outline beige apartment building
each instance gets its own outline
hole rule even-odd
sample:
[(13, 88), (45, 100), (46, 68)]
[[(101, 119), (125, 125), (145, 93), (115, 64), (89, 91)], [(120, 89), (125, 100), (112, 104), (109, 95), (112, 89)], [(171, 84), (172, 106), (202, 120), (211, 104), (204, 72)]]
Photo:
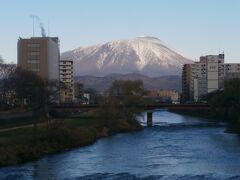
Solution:
[(193, 101), (197, 102), (203, 100), (206, 95), (217, 90), (223, 90), (224, 88), (224, 80), (227, 79), (231, 78), (238, 77), (240, 76), (240, 64), (225, 64), (224, 61), (224, 54), (221, 54), (217, 55), (209, 55), (200, 57), (200, 61), (192, 64), (185, 64), (183, 68), (182, 79), (183, 97), (184, 101)]
[(59, 43), (59, 39), (56, 37), (34, 37), (27, 39), (19, 38), (18, 43), (18, 67), (19, 67), (25, 70), (31, 71), (37, 74), (42, 78), (49, 81), (59, 81), (59, 64), (60, 56)]
[(60, 85), (61, 83), (60, 92), (60, 102), (63, 103), (72, 103), (74, 100), (74, 88), (73, 71), (73, 61), (71, 60), (65, 59), (61, 59), (60, 62), (60, 67), (59, 65), (60, 73)]

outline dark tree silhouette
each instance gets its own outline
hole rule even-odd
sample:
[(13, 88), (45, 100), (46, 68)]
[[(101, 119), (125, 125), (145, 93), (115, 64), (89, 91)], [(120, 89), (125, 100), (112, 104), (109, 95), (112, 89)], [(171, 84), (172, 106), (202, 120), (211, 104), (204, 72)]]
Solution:
[(232, 130), (240, 133), (240, 79), (237, 78), (235, 79), (226, 80), (224, 86), (224, 90), (223, 92), (219, 94), (214, 96), (210, 99), (210, 103), (214, 109), (218, 111), (216, 112), (224, 112), (225, 116), (224, 116), (227, 120), (228, 121), (230, 130)]
[(3, 81), (2, 90), (2, 94), (3, 100), (5, 104), (10, 104), (17, 107), (21, 107), (25, 109), (33, 112), (35, 135), (37, 130), (37, 123), (45, 121), (48, 129), (50, 124), (49, 109), (50, 104), (58, 100), (59, 92), (59, 82), (50, 82), (46, 80), (42, 79), (35, 73), (17, 68), (11, 72)]

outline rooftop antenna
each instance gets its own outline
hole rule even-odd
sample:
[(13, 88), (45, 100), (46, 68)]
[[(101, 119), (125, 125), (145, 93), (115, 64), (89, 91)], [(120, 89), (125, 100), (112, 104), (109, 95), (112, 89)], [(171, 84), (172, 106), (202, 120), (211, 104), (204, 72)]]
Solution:
[(48, 19), (48, 37), (50, 37), (50, 23)]
[(30, 18), (32, 18), (32, 23), (33, 27), (32, 31), (33, 29), (33, 38), (35, 35), (35, 16), (34, 15), (30, 15)]

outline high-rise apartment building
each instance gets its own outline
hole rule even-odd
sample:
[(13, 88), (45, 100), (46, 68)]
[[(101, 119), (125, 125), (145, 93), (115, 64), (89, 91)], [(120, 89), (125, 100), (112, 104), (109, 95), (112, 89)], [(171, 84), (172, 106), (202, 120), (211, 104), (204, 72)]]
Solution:
[(183, 65), (182, 78), (182, 100), (186, 102), (186, 101), (190, 101), (191, 97), (190, 91), (191, 73), (191, 68), (192, 64), (185, 64)]
[(29, 39), (27, 39), (19, 38), (18, 43), (18, 67), (25, 70), (31, 71), (37, 74), (42, 78), (45, 80), (52, 81), (52, 80), (57, 81), (55, 80), (59, 81), (59, 63), (60, 59), (59, 40), (57, 37), (33, 37)]
[(224, 54), (221, 54), (217, 55), (209, 55), (200, 57), (200, 61), (193, 64), (185, 64), (183, 68), (182, 78), (183, 96), (183, 100), (186, 101), (197, 101), (195, 102), (202, 100), (207, 94), (224, 88), (224, 81), (226, 78), (239, 77), (240, 71), (240, 64), (225, 64), (224, 61)]
[(72, 103), (74, 100), (74, 88), (73, 71), (73, 61), (71, 60), (65, 59), (61, 59), (60, 62), (60, 68), (59, 66), (60, 72), (60, 85), (61, 83), (60, 92), (60, 102), (63, 103)]

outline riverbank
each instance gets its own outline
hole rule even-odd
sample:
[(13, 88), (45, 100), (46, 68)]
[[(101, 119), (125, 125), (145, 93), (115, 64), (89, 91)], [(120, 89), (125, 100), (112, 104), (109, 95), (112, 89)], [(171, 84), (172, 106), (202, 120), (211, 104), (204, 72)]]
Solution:
[(119, 133), (138, 131), (142, 130), (141, 125), (137, 122), (130, 122), (122, 120), (120, 121), (115, 121), (114, 125), (108, 126), (104, 125), (93, 113), (86, 113), (79, 118), (65, 119), (56, 119), (52, 120), (48, 126), (44, 123), (38, 125), (37, 129), (31, 126), (20, 127), (16, 129), (5, 131), (0, 131), (0, 167), (14, 165), (30, 161), (35, 160), (45, 155), (50, 154), (66, 151), (72, 148), (85, 146), (92, 144), (101, 138), (113, 135)]
[(190, 116), (204, 119), (208, 121), (215, 122), (223, 122), (228, 124), (227, 128), (226, 128), (225, 132), (229, 133), (240, 134), (240, 122), (236, 122), (232, 120), (231, 119), (224, 110), (215, 111), (211, 109), (207, 110), (208, 109), (203, 109), (201, 110), (185, 110), (187, 111), (179, 110), (171, 110), (171, 112), (177, 113), (179, 114), (186, 115)]
[(223, 122), (224, 122), (224, 117), (215, 113), (215, 112), (210, 109), (199, 109), (195, 110), (171, 110), (169, 111), (175, 113), (179, 114), (186, 115), (194, 117), (196, 117), (208, 120), (208, 121)]

